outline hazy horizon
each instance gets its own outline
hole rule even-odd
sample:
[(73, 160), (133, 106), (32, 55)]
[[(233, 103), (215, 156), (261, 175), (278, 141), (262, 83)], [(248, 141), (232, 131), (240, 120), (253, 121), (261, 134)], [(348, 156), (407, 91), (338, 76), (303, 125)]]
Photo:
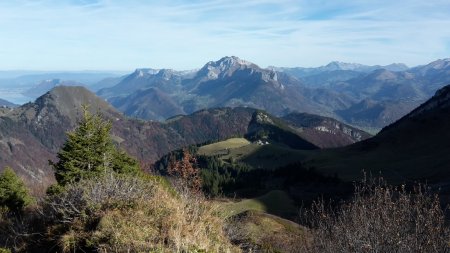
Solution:
[(0, 64), (0, 70), (78, 71), (83, 70), (106, 71), (129, 71), (138, 68), (171, 68), (179, 70), (195, 69), (210, 61), (234, 55), (264, 67), (271, 65), (281, 67), (317, 67), (335, 61), (373, 65), (386, 65), (392, 63), (404, 63), (411, 67), (428, 63), (435, 60), (450, 57), (450, 17), (450, 2), (437, 0), (430, 3), (414, 0), (398, 2), (392, 1), (327, 1), (315, 2), (307, 1), (273, 0), (232, 2), (219, 0), (211, 1), (148, 1), (88, 0), (74, 0), (58, 1), (52, 0), (30, 1), (0, 2), (0, 26), (2, 30), (0, 55), (3, 60)]

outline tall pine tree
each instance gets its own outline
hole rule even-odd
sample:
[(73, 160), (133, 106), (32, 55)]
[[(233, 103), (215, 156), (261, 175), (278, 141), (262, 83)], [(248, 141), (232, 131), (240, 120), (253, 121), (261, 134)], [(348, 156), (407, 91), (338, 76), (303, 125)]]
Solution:
[(87, 106), (83, 106), (83, 117), (78, 126), (75, 130), (67, 133), (68, 139), (60, 151), (57, 155), (59, 161), (55, 163), (50, 162), (55, 170), (55, 175), (56, 179), (60, 185), (64, 185), (70, 182), (75, 182), (81, 179), (94, 177), (113, 170), (119, 173), (136, 173), (140, 170), (136, 160), (128, 156), (125, 152), (117, 150), (112, 141), (110, 134), (112, 126), (110, 122), (103, 120), (99, 114), (91, 114), (88, 110)]

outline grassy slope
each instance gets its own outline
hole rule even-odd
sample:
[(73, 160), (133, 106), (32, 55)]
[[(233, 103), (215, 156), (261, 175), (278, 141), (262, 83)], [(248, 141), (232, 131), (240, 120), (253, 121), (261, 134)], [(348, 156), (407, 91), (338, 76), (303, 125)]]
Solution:
[(251, 199), (247, 199), (236, 202), (229, 202), (221, 205), (223, 213), (229, 221), (229, 225), (232, 229), (232, 234), (231, 238), (235, 243), (243, 245), (248, 245), (247, 251), (259, 249), (263, 252), (296, 252), (300, 246), (310, 241), (310, 236), (306, 228), (285, 218), (296, 218), (298, 215), (298, 208), (294, 206), (293, 200), (283, 191), (275, 190), (257, 198)]
[(215, 155), (220, 155), (220, 157), (223, 161), (227, 161), (231, 158), (235, 160), (239, 160), (255, 168), (273, 169), (297, 162), (304, 159), (314, 152), (307, 150), (295, 150), (280, 144), (259, 145), (251, 143), (247, 140), (243, 138), (232, 138), (227, 140), (203, 146), (199, 148), (198, 154), (210, 156)]
[(283, 191), (279, 190), (271, 191), (264, 195), (256, 198), (250, 199), (246, 199), (236, 202), (230, 202), (222, 204), (222, 210), (225, 216), (229, 217), (240, 214), (247, 211), (258, 211), (267, 213), (283, 217), (291, 217), (297, 215), (298, 210), (294, 204), (294, 201)]
[(234, 149), (242, 147), (250, 144), (251, 143), (247, 140), (243, 138), (230, 138), (230, 139), (223, 141), (206, 145), (199, 148), (198, 153), (198, 154), (203, 155), (207, 155), (209, 156), (219, 154), (227, 153), (227, 149)]
[(255, 211), (247, 211), (233, 218), (230, 223), (229, 227), (232, 227), (232, 234), (231, 239), (237, 244), (244, 245), (244, 252), (302, 252), (301, 249), (303, 249), (305, 244), (309, 245), (311, 238), (307, 229), (291, 221), (272, 215)]

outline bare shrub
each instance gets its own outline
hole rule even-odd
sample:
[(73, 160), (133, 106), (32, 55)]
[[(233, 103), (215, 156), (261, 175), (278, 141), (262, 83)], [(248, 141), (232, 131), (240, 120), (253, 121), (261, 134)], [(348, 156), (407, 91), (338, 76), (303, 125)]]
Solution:
[(449, 247), (450, 232), (444, 223), (444, 212), (441, 208), (437, 194), (431, 194), (427, 187), (422, 185), (416, 185), (412, 191), (406, 191), (405, 186), (397, 187), (390, 186), (381, 178), (379, 179), (365, 179), (362, 183), (355, 186), (354, 198), (350, 203), (341, 205), (338, 209), (328, 208), (322, 200), (314, 203), (312, 208), (302, 215), (312, 227), (313, 242), (306, 252), (418, 252), (450, 252)]
[(25, 208), (20, 214), (14, 212), (10, 212), (7, 208), (0, 207), (0, 249), (3, 247), (10, 248), (14, 252), (28, 252), (30, 244), (37, 244), (42, 237), (43, 232), (43, 224), (39, 221), (41, 221), (35, 212), (34, 206)]
[(76, 219), (82, 218), (91, 215), (99, 210), (107, 208), (111, 206), (130, 205), (152, 198), (153, 190), (154, 185), (149, 181), (145, 181), (141, 178), (126, 175), (122, 175), (115, 173), (110, 173), (107, 175), (90, 180), (83, 180), (77, 183), (67, 185), (60, 193), (50, 195), (42, 202), (42, 213), (45, 218), (51, 221), (59, 223), (71, 223)]

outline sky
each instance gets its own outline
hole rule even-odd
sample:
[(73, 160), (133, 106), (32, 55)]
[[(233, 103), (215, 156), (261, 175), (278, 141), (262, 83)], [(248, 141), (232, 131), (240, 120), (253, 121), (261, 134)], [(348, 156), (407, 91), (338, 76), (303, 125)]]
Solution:
[(233, 55), (255, 63), (262, 67), (272, 66), (287, 67), (311, 67), (325, 65), (332, 61), (354, 62), (372, 65), (376, 64), (405, 63), (409, 66), (422, 65), (438, 59), (450, 57), (450, 1), (446, 0), (328, 0), (242, 0), (238, 1), (210, 0), (147, 0), (12, 0), (0, 2), (0, 70), (114, 70), (127, 71), (142, 67), (184, 70), (202, 67), (206, 62)]

